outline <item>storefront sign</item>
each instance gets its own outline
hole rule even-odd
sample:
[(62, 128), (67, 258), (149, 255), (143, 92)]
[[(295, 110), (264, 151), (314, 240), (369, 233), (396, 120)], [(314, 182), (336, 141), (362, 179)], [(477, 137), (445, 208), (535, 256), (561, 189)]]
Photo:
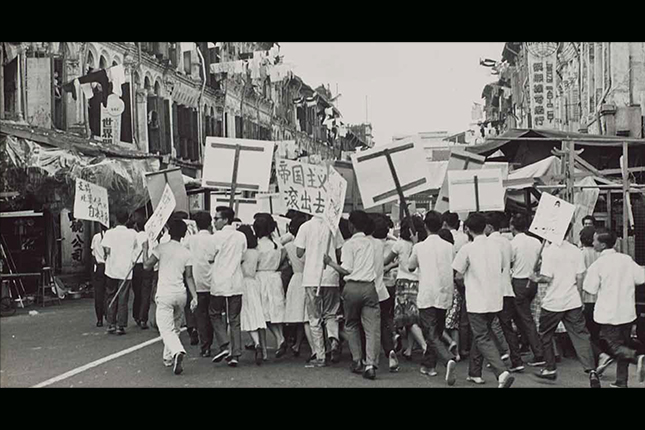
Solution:
[(121, 116), (112, 116), (108, 108), (106, 108), (101, 105), (101, 130), (100, 139), (106, 143), (115, 144), (120, 142), (121, 128)]
[(63, 209), (60, 215), (61, 237), (61, 259), (62, 267), (64, 272), (78, 272), (85, 269), (85, 262), (88, 257), (90, 252), (89, 247), (90, 244), (86, 241), (84, 225), (84, 221), (75, 218), (68, 209)]
[(109, 229), (109, 206), (107, 189), (78, 178), (76, 180), (76, 187), (74, 209), (74, 215), (77, 219), (81, 219), (91, 221), (98, 221)]
[(114, 117), (120, 117), (122, 113), (123, 113), (125, 109), (125, 105), (124, 101), (115, 94), (110, 94), (107, 99), (107, 108), (108, 114)]
[(530, 111), (532, 119), (532, 125), (534, 129), (555, 129), (555, 107), (556, 75), (557, 43), (549, 42), (536, 42), (527, 44), (528, 52), (530, 96)]

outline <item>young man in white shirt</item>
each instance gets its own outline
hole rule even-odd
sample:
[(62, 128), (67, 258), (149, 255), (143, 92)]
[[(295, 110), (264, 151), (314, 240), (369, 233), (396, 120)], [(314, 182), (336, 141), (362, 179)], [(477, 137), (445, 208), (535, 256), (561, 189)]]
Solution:
[(510, 372), (516, 372), (523, 371), (524, 368), (517, 334), (513, 328), (513, 320), (517, 321), (517, 312), (511, 278), (511, 269), (512, 249), (511, 242), (500, 234), (500, 229), (504, 215), (499, 212), (492, 212), (487, 215), (487, 225), (485, 235), (499, 245), (502, 252), (503, 262), (502, 280), (503, 294), (503, 308), (498, 317), (502, 331), (508, 345), (509, 354), (511, 362)]
[(213, 338), (213, 328), (209, 314), (212, 263), (215, 256), (215, 243), (210, 230), (211, 228), (212, 217), (208, 212), (200, 211), (193, 216), (193, 220), (197, 223), (198, 233), (185, 239), (184, 245), (191, 253), (193, 264), (193, 275), (195, 282), (198, 304), (197, 308), (194, 312), (200, 344), (200, 355), (203, 357), (210, 357)]
[[(539, 331), (547, 366), (535, 375), (542, 379), (554, 380), (557, 378), (556, 363), (553, 345), (553, 337), (560, 322), (564, 323), (567, 333), (572, 342), (579, 360), (583, 367), (585, 372), (589, 374), (590, 386), (594, 388), (601, 388), (600, 381), (597, 373), (589, 335), (584, 317), (581, 298), (577, 286), (582, 284), (586, 268), (583, 255), (579, 248), (564, 239), (561, 244), (550, 243), (543, 251), (540, 274), (535, 273), (529, 278), (534, 282), (544, 282), (548, 283), (546, 294), (542, 299), (539, 326)], [(565, 237), (569, 234), (573, 225), (570, 224)]]
[(452, 306), (454, 287), (454, 283), (452, 267), (453, 246), (437, 234), (442, 227), (441, 215), (435, 211), (429, 211), (425, 216), (424, 222), (429, 235), (424, 241), (414, 245), (408, 264), (408, 270), (413, 271), (418, 268), (419, 288), (417, 303), (420, 324), (427, 346), (420, 372), (428, 376), (437, 376), (436, 365), (438, 358), (446, 367), (446, 381), (449, 386), (454, 385), (456, 363), (441, 340), (445, 327), (446, 311)]
[(514, 237), (511, 242), (512, 250), (512, 283), (517, 313), (515, 321), (524, 340), (528, 342), (533, 353), (533, 360), (527, 363), (530, 366), (537, 367), (545, 364), (543, 349), (531, 311), (531, 304), (537, 293), (538, 285), (528, 279), (532, 274), (540, 255), (541, 245), (540, 241), (526, 234), (529, 226), (527, 216), (518, 213), (511, 220), (511, 231)]
[[(339, 231), (329, 240), (329, 229), (321, 218), (315, 217), (301, 225), (294, 242), (298, 259), (305, 257), (302, 285), (305, 290), (305, 301), (313, 343), (312, 348), (317, 360), (325, 360), (326, 354), (326, 348), (323, 329), (323, 323), (327, 330), (327, 335), (330, 341), (331, 362), (338, 363), (340, 356), (340, 349), (339, 326), (336, 316), (340, 307), (339, 275), (333, 268), (323, 266), (323, 255), (327, 255), (337, 263), (337, 254), (344, 242)], [(316, 294), (319, 284), (321, 288), (319, 295)]]
[(182, 318), (187, 299), (186, 285), (192, 296), (190, 307), (193, 311), (197, 306), (197, 296), (192, 271), (192, 261), (190, 252), (180, 244), (181, 239), (185, 236), (187, 227), (183, 220), (174, 218), (169, 221), (170, 242), (160, 244), (152, 250), (152, 255), (148, 256), (148, 244), (146, 240), (143, 245), (145, 262), (144, 269), (151, 270), (158, 261), (159, 263), (159, 278), (155, 298), (156, 306), (156, 321), (164, 344), (163, 359), (165, 366), (173, 366), (173, 373), (177, 375), (183, 372), (182, 362), (186, 352), (181, 343), (179, 336)]
[(494, 373), (498, 380), (498, 388), (509, 388), (515, 380), (508, 371), (491, 337), (493, 320), (503, 308), (503, 297), (502, 280), (503, 258), (498, 244), (484, 235), (486, 220), (482, 214), (472, 213), (465, 222), (465, 230), (474, 240), (463, 246), (453, 261), (452, 267), (458, 274), (456, 278), (457, 282), (463, 282), (465, 289), (465, 302), (467, 309), (468, 317), (473, 334), (473, 343), (471, 350), (468, 380), (479, 384), (484, 383), (482, 377), (482, 367), (484, 358), (489, 362)]
[[(324, 264), (330, 266), (345, 278), (345, 286), (342, 294), (343, 298), (345, 325), (345, 329), (348, 339), (353, 362), (349, 369), (354, 373), (362, 373), (364, 378), (373, 380), (376, 376), (380, 347), (380, 305), (374, 282), (376, 278), (374, 247), (371, 239), (366, 236), (365, 232), (370, 230), (370, 220), (368, 214), (359, 210), (351, 213), (349, 219), (349, 226), (352, 237), (343, 245), (341, 258), (342, 264), (338, 265), (326, 252), (323, 258)], [(366, 342), (365, 367), (363, 363), (363, 358), (359, 325), (362, 325), (365, 334)]]
[(627, 388), (629, 363), (637, 365), (637, 377), (641, 383), (645, 382), (645, 355), (637, 355), (637, 351), (629, 346), (632, 325), (636, 319), (635, 304), (635, 285), (645, 284), (645, 269), (634, 262), (630, 256), (617, 252), (613, 249), (617, 239), (616, 233), (603, 228), (597, 230), (594, 235), (593, 246), (600, 253), (600, 257), (588, 268), (583, 287), (584, 291), (590, 294), (596, 294), (597, 298), (594, 311), (594, 319), (600, 326), (600, 338), (607, 343), (607, 352), (617, 359), (616, 381), (610, 386), (620, 388)]
[[(241, 266), (242, 257), (247, 248), (246, 235), (236, 230), (232, 224), (236, 214), (231, 208), (224, 206), (218, 206), (216, 210), (214, 222), (217, 232), (213, 235), (215, 255), (211, 273), (211, 283), (209, 303), (209, 314), (214, 331), (214, 335), (220, 349), (219, 353), (213, 357), (213, 362), (220, 362), (224, 357), (230, 366), (235, 368), (242, 353), (241, 328), (240, 317), (244, 287)], [(226, 310), (230, 331), (230, 347), (225, 323), (222, 319), (222, 313)]]
[[(107, 231), (101, 243), (105, 251), (106, 259), (105, 273), (106, 277), (106, 311), (108, 326), (108, 333), (112, 334), (116, 332), (120, 335), (124, 335), (128, 319), (128, 303), (131, 284), (133, 263), (137, 256), (133, 254), (136, 250), (136, 231), (124, 227), (130, 216), (124, 208), (118, 208), (116, 212), (117, 227)], [(114, 297), (123, 281), (123, 287), (113, 305), (109, 306)]]
[(443, 228), (449, 229), (453, 237), (454, 243), (453, 247), (454, 247), (455, 254), (458, 253), (461, 248), (462, 247), (469, 242), (469, 238), (463, 231), (459, 231), (460, 224), (460, 220), (458, 214), (447, 211), (440, 215), (443, 223)]
[(93, 268), (92, 285), (94, 292), (95, 311), (97, 319), (96, 327), (103, 327), (103, 320), (105, 316), (106, 301), (105, 300), (105, 285), (106, 281), (105, 274), (105, 251), (101, 244), (103, 238), (106, 230), (105, 226), (99, 224), (100, 231), (94, 235), (91, 243), (91, 247), (93, 263)]

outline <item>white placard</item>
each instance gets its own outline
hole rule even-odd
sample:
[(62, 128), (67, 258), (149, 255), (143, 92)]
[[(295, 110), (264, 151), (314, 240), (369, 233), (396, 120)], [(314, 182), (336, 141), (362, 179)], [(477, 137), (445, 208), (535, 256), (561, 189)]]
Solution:
[(356, 153), (351, 156), (352, 162), (364, 208), (368, 209), (375, 206), (399, 200), (399, 196), (396, 189), (395, 182), (386, 157), (383, 152), (386, 148), (391, 154), (391, 159), (404, 195), (407, 197), (430, 189), (433, 182), (429, 176), (429, 171), (424, 150), (417, 142), (392, 142), (392, 143)]
[(214, 137), (208, 136), (206, 141), (203, 167), (202, 186), (206, 188), (225, 188), (230, 189), (234, 171), (236, 154), (239, 148), (239, 160), (237, 168), (236, 189), (264, 192), (268, 191), (273, 156), (274, 142), (268, 141)]
[(269, 213), (273, 214), (284, 215), (286, 214), (288, 210), (285, 201), (282, 197), (281, 193), (273, 193), (265, 194), (259, 193), (255, 197), (258, 201), (259, 212)]
[[(243, 198), (241, 194), (236, 195), (234, 205), (235, 218), (239, 218), (243, 224), (253, 224), (254, 220), (254, 215), (259, 212), (261, 212), (258, 201), (259, 200)], [(211, 216), (215, 216), (217, 207), (222, 206), (230, 207), (230, 194), (221, 194), (217, 195), (211, 192)]]
[(291, 209), (316, 216), (322, 216), (327, 205), (328, 179), (328, 172), (326, 166), (313, 165), (284, 159), (276, 159), (276, 173), (279, 189), (286, 206), (287, 210)]
[(327, 202), (323, 216), (323, 219), (334, 236), (338, 230), (339, 222), (343, 212), (345, 198), (347, 187), (347, 181), (332, 167), (330, 167), (327, 185), (328, 192), (327, 195)]
[(146, 223), (144, 228), (147, 236), (148, 241), (151, 247), (169, 219), (175, 208), (176, 202), (174, 195), (169, 185), (166, 184), (161, 198), (154, 212), (150, 218)]
[[(505, 208), (504, 195), (505, 193), (502, 184), (502, 173), (500, 169), (478, 169), (480, 170), (448, 171), (449, 198), (449, 211), (455, 213), (473, 211), (503, 211)], [(477, 178), (477, 194), (476, 196), (475, 178)], [(477, 197), (478, 199), (479, 207), (477, 207)]]
[(74, 206), (74, 218), (99, 222), (109, 229), (109, 210), (108, 193), (106, 188), (96, 185), (81, 179), (77, 177), (76, 182), (76, 188)]
[[(485, 163), (485, 157), (472, 153), (458, 149), (453, 148), (451, 151), (447, 167), (447, 171), (464, 170), (480, 170)], [(445, 175), (443, 184), (441, 186), (440, 191), (435, 204), (434, 210), (442, 213), (449, 210), (449, 194), (448, 175)]]
[(575, 211), (575, 206), (563, 200), (546, 193), (542, 193), (536, 213), (535, 217), (529, 229), (530, 232), (542, 238), (559, 245), (565, 237), (567, 229)]

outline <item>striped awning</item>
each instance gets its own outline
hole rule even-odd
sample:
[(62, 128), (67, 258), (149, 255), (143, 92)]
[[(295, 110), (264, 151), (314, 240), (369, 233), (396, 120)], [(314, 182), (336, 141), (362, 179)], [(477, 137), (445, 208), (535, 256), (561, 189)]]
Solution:
[(200, 93), (198, 89), (189, 86), (179, 82), (176, 82), (172, 93), (172, 97), (173, 101), (180, 105), (182, 104), (194, 108), (198, 108), (198, 104), (199, 98)]

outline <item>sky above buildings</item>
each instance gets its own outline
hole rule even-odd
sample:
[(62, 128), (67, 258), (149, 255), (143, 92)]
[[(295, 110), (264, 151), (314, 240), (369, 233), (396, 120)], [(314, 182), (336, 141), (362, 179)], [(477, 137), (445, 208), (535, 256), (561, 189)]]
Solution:
[(284, 57), (284, 62), (293, 64), (295, 73), (304, 79), (306, 83), (314, 88), (322, 84), (329, 84), (332, 94), (336, 96), (336, 85), (341, 96), (337, 102), (345, 123), (356, 124), (367, 120), (373, 124), (373, 135), (377, 145), (390, 142), (393, 135), (410, 134), (426, 131), (445, 131), (456, 133), (468, 129), (471, 122), (471, 109), (473, 102), (482, 102), (481, 95), (483, 88), (487, 83), (496, 81), (497, 77), (490, 74), (490, 69), (479, 65), (480, 58), (500, 59), (504, 43), (427, 42), (405, 43), (351, 42), (317, 43), (281, 42), (281, 53)]

